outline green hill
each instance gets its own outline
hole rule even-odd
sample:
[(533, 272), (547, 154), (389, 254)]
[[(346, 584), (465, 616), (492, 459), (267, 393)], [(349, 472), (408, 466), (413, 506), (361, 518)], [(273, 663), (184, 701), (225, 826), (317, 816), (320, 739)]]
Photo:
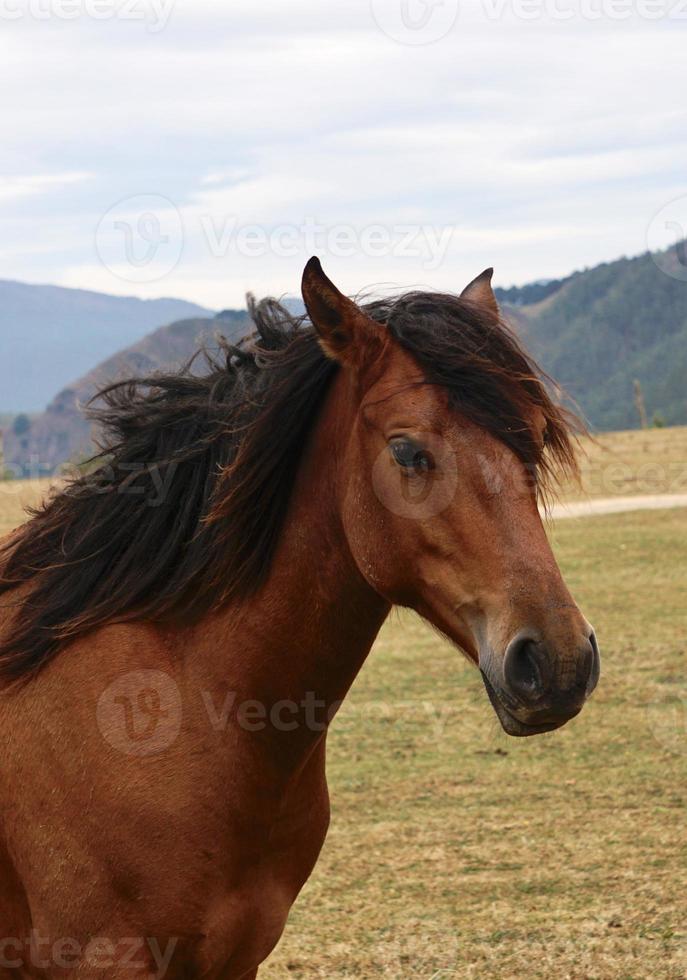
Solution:
[[(542, 285), (549, 293), (535, 303), (528, 302), (534, 286), (497, 292), (506, 312), (515, 323), (533, 354), (576, 401), (593, 427), (600, 430), (638, 428), (639, 420), (633, 399), (633, 379), (640, 379), (650, 420), (655, 414), (668, 424), (687, 424), (687, 281), (687, 271), (680, 262), (681, 254), (676, 247), (660, 256), (660, 266), (650, 253), (631, 259), (623, 259), (574, 274), (564, 281)], [(668, 275), (663, 269), (675, 269), (675, 275)]]
[[(649, 418), (659, 417), (668, 425), (687, 424), (687, 280), (682, 253), (677, 248), (658, 256), (647, 255), (606, 263), (558, 281), (541, 281), (496, 292), (500, 302), (535, 357), (575, 400), (594, 430), (637, 429), (639, 420), (633, 397), (634, 379), (641, 382)], [(226, 311), (213, 318), (193, 316), (157, 330), (103, 362), (99, 366), (64, 388), (40, 415), (3, 420), (5, 469), (16, 475), (50, 472), (62, 462), (82, 456), (91, 447), (91, 431), (80, 407), (103, 381), (125, 374), (138, 374), (183, 363), (201, 342), (211, 342), (217, 331), (235, 339), (250, 327), (246, 311)]]

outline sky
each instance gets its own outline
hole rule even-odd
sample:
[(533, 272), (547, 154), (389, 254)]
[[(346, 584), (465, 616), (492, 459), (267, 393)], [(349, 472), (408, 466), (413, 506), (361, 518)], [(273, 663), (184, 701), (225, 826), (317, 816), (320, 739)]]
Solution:
[(575, 269), (672, 243), (687, 222), (687, 103), (683, 70), (687, 45), (687, 0), (298, 0), (0, 0), (0, 277), (145, 297), (178, 296), (215, 309), (240, 306), (247, 289), (259, 295), (296, 294), (304, 262), (316, 253), (340, 288), (352, 293), (416, 286), (458, 290), (488, 265), (501, 286), (566, 275)]

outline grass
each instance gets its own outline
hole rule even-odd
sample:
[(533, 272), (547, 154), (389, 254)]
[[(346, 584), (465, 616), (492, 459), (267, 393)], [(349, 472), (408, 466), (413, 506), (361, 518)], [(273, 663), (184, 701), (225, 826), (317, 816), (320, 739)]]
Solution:
[(570, 500), (648, 494), (687, 493), (687, 427), (666, 428), (602, 434), (582, 441), (582, 488), (572, 485), (564, 488), (564, 497)]
[(38, 504), (48, 491), (50, 484), (49, 480), (43, 479), (39, 480), (15, 481), (0, 481), (0, 536), (4, 535), (21, 523), (26, 517), (26, 507)]
[(387, 624), (330, 737), (329, 771), (334, 822), (320, 862), (295, 908), (284, 939), (259, 975), (265, 980), (328, 978), (547, 978), (684, 978), (687, 974), (687, 839), (684, 816), (687, 799), (687, 696), (684, 621), (684, 574), (687, 509), (564, 522), (553, 530), (555, 547), (571, 587), (600, 634), (604, 674), (598, 692), (579, 718), (559, 732), (529, 740), (507, 739), (496, 724), (477, 674), (413, 616), (398, 616)]
[[(601, 686), (580, 717), (557, 733), (523, 741), (506, 738), (495, 720), (476, 671), (412, 615), (394, 616), (387, 624), (330, 735), (329, 774), (333, 805), (333, 824), (319, 864), (296, 905), (282, 942), (260, 973), (261, 980), (393, 980), (465, 978), (480, 980), (642, 980), (649, 976), (670, 980), (687, 977), (687, 657), (685, 640), (687, 509), (562, 521), (551, 530), (554, 547), (571, 588), (599, 634), (603, 661)], [(687, 428), (601, 437), (608, 452), (639, 472), (648, 459), (678, 464), (687, 460)], [(20, 503), (37, 499), (46, 486), (0, 486), (0, 531), (20, 520)], [(660, 478), (647, 488), (624, 477), (622, 492), (659, 492), (672, 489)], [(605, 467), (606, 449), (589, 463), (592, 476)], [(597, 496), (613, 495), (604, 485)]]
[[(687, 493), (687, 426), (603, 434), (582, 441), (580, 457), (583, 485), (567, 484), (562, 491), (562, 498), (568, 501), (629, 495), (676, 493)], [(18, 482), (0, 481), (0, 535), (22, 522), (24, 506), (37, 502), (46, 491), (50, 481), (44, 480)]]

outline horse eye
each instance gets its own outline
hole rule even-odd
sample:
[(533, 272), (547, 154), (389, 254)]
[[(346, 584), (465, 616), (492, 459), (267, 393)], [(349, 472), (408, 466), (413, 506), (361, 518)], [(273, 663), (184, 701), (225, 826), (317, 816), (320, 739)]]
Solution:
[(417, 474), (422, 472), (426, 472), (434, 468), (434, 463), (429, 453), (428, 453), (415, 443), (408, 439), (398, 439), (390, 442), (390, 448), (394, 459), (398, 465), (408, 472)]

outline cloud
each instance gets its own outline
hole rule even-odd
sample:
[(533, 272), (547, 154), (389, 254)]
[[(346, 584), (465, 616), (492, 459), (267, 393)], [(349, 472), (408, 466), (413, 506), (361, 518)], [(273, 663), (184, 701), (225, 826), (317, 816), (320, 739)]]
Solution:
[[(398, 44), (373, 18), (376, 0), (218, 3), (208, 0), (178, 0), (163, 31), (148, 31), (145, 21), (11, 21), (0, 36), (0, 81), (6, 138), (0, 152), (3, 250), (0, 275), (150, 296), (179, 295), (216, 307), (240, 303), (246, 289), (276, 293), (296, 291), (302, 266), (314, 246), (344, 287), (352, 292), (381, 281), (453, 289), (493, 263), (502, 284), (556, 275), (645, 247), (647, 225), (663, 204), (685, 192), (684, 28), (677, 21), (642, 19), (634, 0), (628, 21), (581, 16), (581, 0), (557, 0), (557, 8), (573, 8), (573, 20), (557, 21), (550, 0), (532, 21), (517, 16), (517, 0), (508, 0), (498, 17), (487, 0), (464, 0), (457, 21), (435, 44)], [(121, 260), (104, 266), (96, 245), (102, 217), (122, 200), (156, 196), (169, 200), (181, 218), (180, 260), (159, 279), (160, 258), (131, 281)], [(399, 28), (400, 0), (384, 0), (383, 22)], [(132, 235), (153, 235), (152, 225), (128, 215)], [(343, 254), (336, 230), (356, 240), (353, 254)], [(408, 224), (417, 228), (415, 248), (400, 246)], [(584, 0), (601, 8), (611, 0)]]
[(71, 184), (77, 184), (90, 179), (93, 175), (86, 173), (62, 173), (58, 174), (42, 174), (15, 176), (0, 176), (0, 202), (5, 203), (12, 200), (45, 193), (57, 190)]

